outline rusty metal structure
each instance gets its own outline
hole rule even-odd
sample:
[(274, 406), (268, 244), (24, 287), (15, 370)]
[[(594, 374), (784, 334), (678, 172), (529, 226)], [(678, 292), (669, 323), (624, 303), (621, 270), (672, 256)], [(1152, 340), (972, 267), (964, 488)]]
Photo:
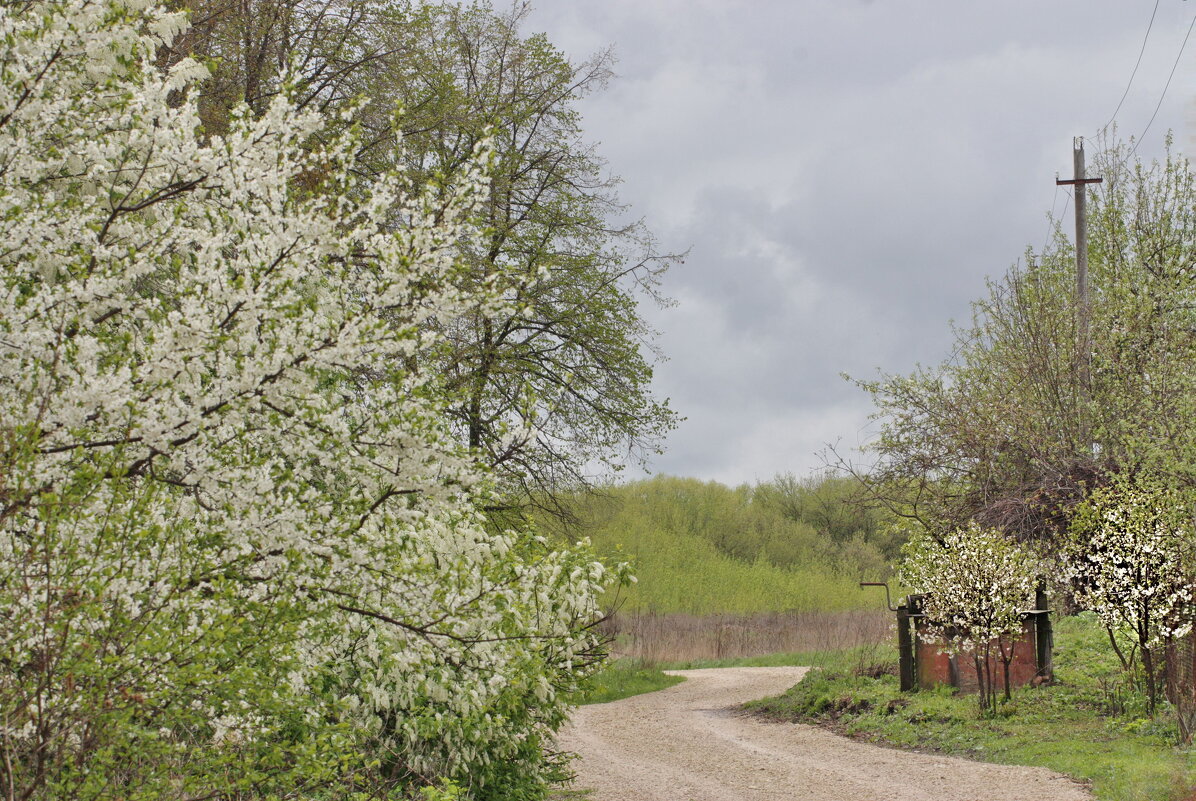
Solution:
[[(927, 620), (921, 608), (922, 595), (910, 594), (897, 606), (893, 606), (888, 585), (882, 582), (862, 582), (860, 586), (877, 586), (885, 588), (886, 604), (896, 615), (899, 658), (900, 690), (908, 692), (944, 684), (956, 687), (965, 692), (977, 690), (975, 662), (970, 654), (950, 655), (936, 642), (925, 634)], [(1014, 642), (1012, 659), (1009, 666), (1011, 686), (1022, 686), (1038, 681), (1049, 681), (1053, 673), (1053, 631), (1045, 591), (1036, 592), (1035, 609), (1023, 611), (1022, 635)], [(995, 676), (1001, 668), (990, 664)], [(1196, 661), (1189, 660), (1195, 673)]]

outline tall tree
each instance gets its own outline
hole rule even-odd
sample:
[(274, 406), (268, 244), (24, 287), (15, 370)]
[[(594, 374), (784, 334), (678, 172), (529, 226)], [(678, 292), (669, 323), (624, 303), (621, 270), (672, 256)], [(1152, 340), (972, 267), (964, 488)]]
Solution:
[(1078, 350), (1072, 248), (1058, 227), (1053, 252), (1027, 257), (1028, 265), (990, 284), (988, 297), (975, 304), (974, 324), (958, 331), (953, 358), (937, 367), (860, 383), (873, 396), (883, 426), (873, 449), (877, 460), (870, 472), (856, 471), (874, 496), (899, 513), (919, 519), (932, 530), (977, 519), (1012, 533), (1056, 541), (1066, 529), (1071, 508), (1116, 472), (1152, 471), (1190, 485), (1196, 483), (1196, 422), (1191, 365), (1196, 353), (1196, 281), (1191, 254), (1196, 243), (1196, 187), (1187, 161), (1175, 157), (1147, 166), (1129, 161), (1126, 147), (1117, 145), (1098, 157), (1097, 168), (1106, 179), (1091, 201), (1090, 272), (1093, 287), (1091, 381), (1085, 384)]
[(454, 400), (452, 414), (462, 438), (500, 472), (513, 503), (551, 499), (558, 489), (582, 484), (595, 466), (614, 467), (657, 446), (676, 420), (672, 411), (650, 393), (654, 333), (637, 310), (640, 298), (664, 302), (657, 290), (660, 275), (672, 259), (658, 254), (651, 233), (638, 221), (618, 222), (625, 212), (594, 148), (585, 142), (576, 101), (606, 84), (612, 61), (609, 52), (573, 64), (542, 35), (522, 36), (526, 3), (499, 15), (487, 4), (426, 6), (421, 10), (423, 46), (400, 70), (378, 75), (377, 98), (388, 91), (405, 101), (405, 159), (408, 167), (431, 178), (456, 168), (486, 135), (492, 137), (496, 147), (491, 200), (483, 219), (488, 234), (481, 247), (463, 253), (472, 281), (497, 285), (514, 313), (478, 313), (445, 331), (454, 344), (441, 366)]
[[(650, 389), (656, 335), (639, 311), (641, 301), (665, 303), (658, 281), (675, 256), (661, 254), (643, 222), (628, 218), (603, 161), (584, 137), (576, 102), (607, 84), (613, 59), (609, 51), (575, 64), (540, 35), (523, 35), (528, 6), (522, 2), (499, 14), (488, 2), (410, 5), (343, 0), (298, 3), (290, 0), (194, 0), (195, 16), (204, 18), (204, 34), (190, 45), (219, 63), (202, 105), (216, 124), (229, 100), (264, 98), (277, 89), (282, 64), (298, 62), (299, 93), (330, 113), (345, 109), (349, 97), (365, 98), (352, 117), (368, 131), (362, 164), (378, 169), (399, 162), (416, 183), (442, 188), (485, 138), (493, 142), (492, 194), (478, 221), (488, 230), (483, 242), (461, 244), (462, 286), (489, 286), (507, 301), (500, 309), (477, 310), (437, 330), (449, 344), (439, 359), (419, 366), (443, 381), (457, 435), (497, 471), (508, 507), (534, 502), (556, 509), (555, 494), (658, 449), (677, 417)], [(402, 105), (403, 146), (395, 147), (395, 105)]]

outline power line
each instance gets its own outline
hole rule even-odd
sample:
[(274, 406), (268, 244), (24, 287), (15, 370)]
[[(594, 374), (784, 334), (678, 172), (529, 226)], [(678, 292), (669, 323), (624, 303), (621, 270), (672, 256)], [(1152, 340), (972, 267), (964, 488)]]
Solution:
[[(1063, 219), (1066, 215), (1072, 199), (1072, 193), (1070, 189), (1064, 190), (1066, 194), (1065, 203), (1058, 219)], [(1045, 261), (1046, 252), (1044, 247), (1043, 260)]]
[[(1117, 167), (1123, 166), (1136, 152), (1142, 141), (1152, 126), (1160, 110), (1193, 30), (1196, 26), (1196, 15), (1194, 15), (1176, 57), (1153, 113), (1140, 134), (1134, 141), (1134, 145), (1127, 155), (1119, 161)], [(1109, 120), (1098, 131), (1098, 135), (1105, 132), (1112, 125), (1126, 100), (1142, 61), (1157, 14), (1160, 1), (1156, 0), (1143, 39), (1138, 56), (1122, 96)], [(1054, 213), (1059, 187), (1057, 182), (1055, 196), (1053, 197), (1051, 213), (1048, 220), (1048, 230), (1040, 256), (1045, 258), (1055, 220)], [(1066, 216), (1067, 209), (1072, 199), (1072, 193), (1068, 191), (1061, 217)]]
[(1138, 57), (1124, 92), (1108, 122), (1102, 128), (1102, 130), (1106, 129), (1113, 123), (1125, 100), (1130, 90), (1137, 72), (1141, 63), (1157, 12), (1159, 5), (1159, 0), (1156, 0), (1140, 50)]
[(1055, 191), (1052, 201), (1052, 207), (1048, 219), (1047, 230), (1044, 236), (1044, 242), (1039, 254), (1040, 259), (1045, 258), (1046, 250), (1049, 243), (1051, 234), (1055, 227), (1055, 219), (1054, 214), (1060, 185), (1056, 184)]
[(1179, 63), (1185, 48), (1191, 35), (1193, 28), (1196, 27), (1196, 15), (1194, 15), (1184, 40), (1178, 53), (1158, 103), (1151, 117), (1146, 126), (1132, 148), (1127, 158), (1132, 157), (1157, 116)]

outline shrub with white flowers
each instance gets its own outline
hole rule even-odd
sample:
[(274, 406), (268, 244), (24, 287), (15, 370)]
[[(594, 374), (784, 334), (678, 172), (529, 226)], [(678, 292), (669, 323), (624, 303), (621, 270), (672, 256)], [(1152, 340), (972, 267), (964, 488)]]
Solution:
[[(1191, 630), (1193, 595), (1193, 534), (1191, 508), (1178, 490), (1150, 477), (1120, 475), (1107, 487), (1093, 491), (1076, 510), (1061, 554), (1065, 577), (1073, 586), (1078, 605), (1094, 612), (1109, 631), (1110, 641), (1127, 671), (1135, 668), (1135, 653), (1141, 653), (1141, 665), (1152, 709), (1159, 696), (1157, 649), (1168, 641)], [(1130, 640), (1129, 649), (1118, 645), (1118, 637)]]
[(597, 653), (598, 595), (614, 578), (582, 548), (557, 551), (529, 534), (489, 532), (475, 510), (484, 490), (471, 462), (445, 429), (434, 379), (419, 372), (453, 319), (493, 302), (457, 278), (452, 254), (474, 234), (468, 220), (485, 197), (484, 152), (474, 166), (427, 193), (406, 192), (402, 174), (359, 182), (353, 134), (335, 135), (280, 96), (261, 117), (240, 113), (224, 136), (204, 136), (188, 89), (205, 71), (189, 60), (163, 74), (154, 68), (155, 51), (185, 28), (185, 17), (137, 0), (62, 0), (0, 5), (0, 618), (0, 799), (402, 797), (420, 786), (451, 779), (475, 799), (540, 793), (553, 767), (543, 743), (565, 716), (564, 697)]
[(1031, 607), (1040, 572), (1038, 560), (1034, 555), (996, 530), (983, 528), (973, 522), (966, 527), (950, 531), (937, 540), (925, 533), (914, 536), (904, 547), (899, 573), (901, 581), (914, 592), (923, 594), (922, 607), (927, 622), (922, 631), (928, 642), (943, 642), (950, 653), (971, 653), (978, 681), (980, 707), (986, 710), (993, 709), (996, 688), (990, 671), (994, 648), (1004, 667), (1004, 694), (1010, 698), (1009, 669), (1015, 641), (1022, 631), (1022, 612)]

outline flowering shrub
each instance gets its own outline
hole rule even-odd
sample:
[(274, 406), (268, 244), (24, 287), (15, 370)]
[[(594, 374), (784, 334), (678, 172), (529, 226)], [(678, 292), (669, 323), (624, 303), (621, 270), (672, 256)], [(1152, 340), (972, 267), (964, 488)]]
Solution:
[(449, 779), (474, 798), (540, 792), (552, 767), (540, 743), (563, 720), (565, 694), (596, 656), (597, 595), (614, 579), (583, 547), (555, 551), (531, 534), (489, 532), (475, 510), (486, 490), (445, 429), (436, 385), (418, 369), (438, 345), (431, 332), (494, 301), (457, 278), (452, 253), (474, 235), (468, 221), (485, 195), (484, 154), (434, 193), (406, 193), (400, 173), (358, 182), (352, 133), (339, 137), (280, 96), (261, 117), (238, 113), (224, 136), (203, 137), (189, 88), (205, 71), (189, 60), (163, 74), (152, 67), (155, 51), (185, 27), (185, 18), (137, 0), (65, 0), (0, 6), (0, 610), (0, 798), (385, 797)]
[(950, 653), (971, 652), (980, 690), (979, 700), (982, 708), (991, 710), (995, 694), (990, 665), (994, 644), (1004, 665), (1004, 690), (1007, 699), (1010, 693), (1008, 669), (1014, 640), (1022, 630), (1022, 612), (1030, 606), (1040, 571), (1036, 557), (997, 531), (982, 528), (972, 521), (967, 527), (948, 532), (939, 541), (926, 534), (915, 535), (904, 547), (899, 573), (902, 582), (916, 592), (923, 594), (922, 609), (927, 621), (922, 634), (931, 642), (943, 641)]
[[(1071, 582), (1079, 605), (1096, 613), (1109, 631), (1110, 639), (1127, 671), (1133, 669), (1135, 653), (1140, 652), (1149, 697), (1153, 706), (1159, 694), (1155, 651), (1159, 645), (1190, 630), (1192, 617), (1193, 577), (1191, 511), (1178, 491), (1147, 478), (1118, 476), (1111, 486), (1094, 491), (1076, 511), (1062, 553), (1065, 578)], [(1128, 637), (1132, 644), (1128, 654), (1117, 644), (1117, 636)]]

